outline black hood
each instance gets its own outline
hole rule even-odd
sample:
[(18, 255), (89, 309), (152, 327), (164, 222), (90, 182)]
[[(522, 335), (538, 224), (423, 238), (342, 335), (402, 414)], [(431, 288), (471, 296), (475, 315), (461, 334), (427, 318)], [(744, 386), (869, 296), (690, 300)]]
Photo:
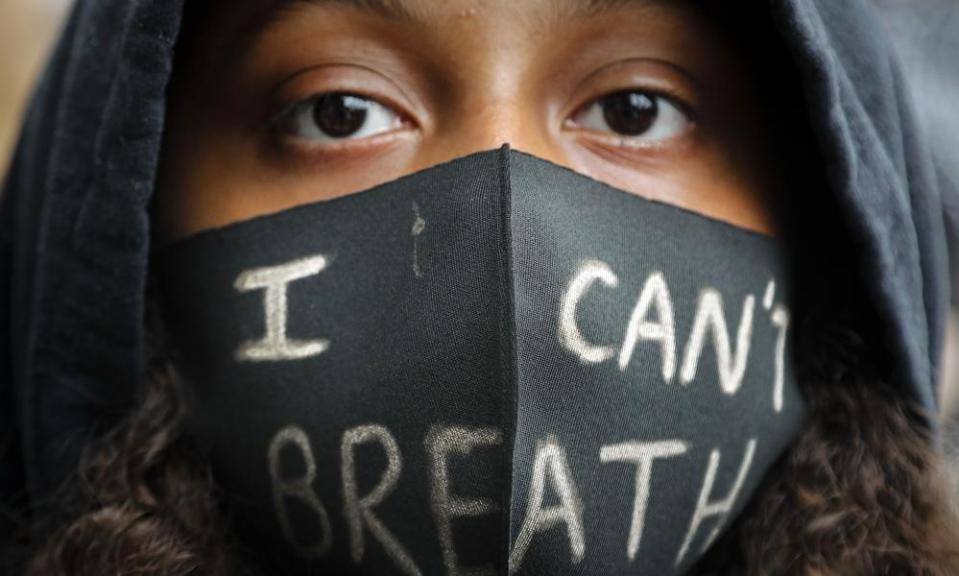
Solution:
[[(150, 207), (164, 127), (165, 97), (182, 16), (182, 0), (78, 0), (26, 117), (22, 136), (3, 191), (0, 254), (0, 403), (3, 440), (0, 469), (3, 491), (42, 494), (61, 481), (77, 460), (77, 440), (116, 421), (129, 409), (144, 368), (144, 305), (151, 247)], [(800, 73), (809, 118), (835, 202), (841, 208), (842, 237), (849, 240), (865, 297), (875, 311), (885, 355), (895, 360), (902, 393), (935, 414), (940, 351), (949, 290), (942, 200), (926, 145), (914, 119), (903, 80), (871, 10), (861, 0), (770, 0), (770, 10), (776, 26)]]

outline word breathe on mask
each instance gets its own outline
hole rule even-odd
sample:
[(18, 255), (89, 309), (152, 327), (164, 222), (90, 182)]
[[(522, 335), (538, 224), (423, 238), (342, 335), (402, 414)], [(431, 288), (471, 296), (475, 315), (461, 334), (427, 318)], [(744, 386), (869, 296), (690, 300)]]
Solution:
[(291, 573), (424, 574), (682, 574), (700, 558), (747, 502), (761, 478), (793, 438), (804, 416), (787, 353), (789, 321), (779, 251), (770, 239), (666, 205), (631, 196), (533, 157), (503, 150), (470, 156), (351, 197), (294, 209), (195, 236), (167, 249), (161, 274), (170, 322), (193, 393), (193, 431), (207, 445), (217, 481), (228, 496), (237, 533), (274, 568)]

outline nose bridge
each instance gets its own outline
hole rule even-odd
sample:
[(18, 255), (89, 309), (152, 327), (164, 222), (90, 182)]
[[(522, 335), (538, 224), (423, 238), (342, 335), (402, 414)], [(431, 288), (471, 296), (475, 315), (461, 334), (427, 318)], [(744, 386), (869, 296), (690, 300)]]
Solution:
[(537, 105), (524, 95), (518, 81), (504, 79), (499, 81), (491, 80), (487, 82), (485, 88), (464, 101), (450, 117), (447, 124), (441, 127), (441, 136), (437, 153), (452, 157), (463, 156), (476, 152), (499, 148), (505, 145), (548, 159), (555, 159), (555, 147), (551, 141), (546, 117)]
[(514, 147), (519, 146), (534, 138), (539, 129), (526, 112), (522, 98), (519, 94), (507, 93), (509, 94), (493, 94), (486, 98), (474, 108), (475, 112), (466, 119), (466, 132), (470, 138), (484, 147), (498, 147), (505, 143), (509, 143)]

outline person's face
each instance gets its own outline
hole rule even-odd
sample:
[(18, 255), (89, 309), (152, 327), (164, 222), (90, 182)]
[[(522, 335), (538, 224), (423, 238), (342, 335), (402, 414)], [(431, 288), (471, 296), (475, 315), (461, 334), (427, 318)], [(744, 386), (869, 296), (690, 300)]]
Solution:
[(162, 164), (157, 210), (158, 230), (163, 241), (302, 204), (347, 195), (471, 152), (498, 147), (504, 143), (633, 193), (677, 205), (760, 232), (774, 232), (766, 198), (768, 143), (763, 141), (755, 86), (723, 32), (687, 3), (674, 0), (251, 0), (216, 11), (190, 44), (184, 68), (178, 70)]

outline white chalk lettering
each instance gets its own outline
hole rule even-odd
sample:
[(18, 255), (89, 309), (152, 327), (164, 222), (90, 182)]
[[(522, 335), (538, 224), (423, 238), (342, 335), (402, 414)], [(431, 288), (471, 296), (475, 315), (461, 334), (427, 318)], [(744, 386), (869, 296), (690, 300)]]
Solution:
[(413, 271), (416, 278), (421, 278), (423, 274), (419, 264), (419, 258), (418, 237), (423, 233), (426, 228), (426, 221), (422, 216), (419, 205), (413, 201), (412, 206), (414, 217), (414, 221), (411, 232), (413, 239)]
[(695, 377), (707, 330), (712, 332), (721, 388), (726, 395), (734, 395), (739, 389), (745, 372), (752, 333), (754, 298), (751, 294), (744, 301), (741, 319), (738, 327), (735, 353), (731, 352), (730, 341), (724, 314), (721, 295), (714, 289), (705, 289), (701, 293), (690, 339), (687, 344), (680, 376), (681, 382), (688, 385)]
[[(402, 463), (399, 448), (395, 439), (385, 427), (377, 425), (366, 425), (347, 430), (343, 436), (341, 446), (341, 456), (344, 508), (344, 512), (349, 528), (351, 555), (354, 563), (358, 565), (362, 562), (365, 550), (364, 527), (376, 538), (403, 573), (410, 575), (420, 575), (421, 571), (396, 538), (375, 514), (373, 509), (387, 498), (395, 487), (402, 470)], [(354, 448), (358, 445), (374, 441), (380, 444), (387, 458), (387, 468), (379, 482), (368, 494), (361, 497), (358, 493), (354, 456)]]
[(616, 462), (634, 463), (637, 467), (635, 481), (634, 501), (631, 525), (627, 543), (627, 556), (630, 562), (634, 560), (640, 545), (643, 530), (647, 504), (649, 498), (653, 464), (655, 459), (668, 458), (684, 454), (688, 448), (686, 443), (678, 440), (670, 440), (654, 442), (626, 442), (601, 447), (600, 458), (603, 463)]
[(264, 299), (266, 334), (261, 340), (243, 342), (236, 351), (236, 360), (256, 362), (298, 360), (318, 355), (328, 350), (329, 342), (325, 340), (296, 340), (287, 338), (287, 318), (288, 314), (287, 287), (292, 282), (316, 275), (326, 267), (328, 261), (322, 256), (313, 256), (277, 266), (262, 268), (246, 271), (239, 275), (234, 284), (235, 289), (241, 292), (264, 290)]
[[(312, 484), (316, 476), (316, 467), (310, 442), (304, 431), (294, 426), (289, 426), (282, 429), (275, 434), (269, 446), (268, 457), (275, 511), (286, 539), (303, 558), (314, 559), (322, 557), (329, 552), (333, 544), (331, 527), (327, 511), (315, 493)], [(297, 499), (316, 514), (320, 527), (319, 541), (312, 544), (303, 544), (297, 538), (290, 519), (286, 501), (287, 497)], [(305, 471), (301, 477), (289, 479), (283, 477), (280, 462), (280, 454), (285, 446), (291, 446), (299, 452), (305, 465)]]
[(594, 345), (588, 342), (581, 333), (576, 322), (576, 312), (579, 301), (594, 282), (599, 281), (609, 288), (618, 287), (619, 279), (605, 263), (598, 260), (589, 260), (583, 264), (573, 279), (562, 300), (560, 313), (559, 338), (562, 345), (574, 354), (585, 364), (596, 364), (604, 362), (614, 357), (616, 353), (614, 347)]
[[(583, 506), (571, 474), (565, 452), (554, 436), (550, 436), (544, 441), (538, 442), (524, 521), (510, 554), (509, 563), (510, 573), (514, 573), (521, 568), (523, 560), (535, 534), (548, 530), (560, 522), (565, 523), (571, 550), (571, 561), (575, 564), (581, 561), (585, 554), (585, 540), (583, 524)], [(561, 503), (547, 508), (543, 507), (544, 494), (547, 477), (547, 471)]]
[(710, 502), (709, 498), (712, 490), (720, 460), (720, 452), (714, 448), (711, 452), (707, 472), (689, 528), (675, 560), (675, 566), (681, 562), (698, 530), (705, 519), (712, 516), (718, 516), (715, 526), (708, 536), (702, 549), (702, 553), (706, 551), (718, 535), (725, 521), (732, 509), (748, 473), (756, 447), (756, 439), (750, 439), (747, 444), (744, 457), (733, 486), (725, 498)]
[[(675, 370), (675, 332), (673, 307), (663, 273), (657, 272), (648, 277), (635, 308), (632, 313), (627, 329), (618, 364), (620, 370), (625, 371), (631, 359), (638, 340), (660, 342), (662, 375), (664, 382), (668, 383), (672, 380)], [(654, 322), (647, 319), (650, 307), (655, 305), (658, 320)]]
[(763, 302), (763, 306), (768, 312), (772, 308), (774, 301), (776, 290), (776, 284), (774, 280), (770, 280), (767, 285), (766, 289), (764, 293)]
[[(656, 441), (629, 440), (602, 445), (598, 453), (601, 464), (624, 464), (635, 467), (632, 510), (625, 554), (628, 563), (639, 564), (643, 556), (646, 519), (653, 523), (654, 513), (689, 513), (688, 527), (674, 558), (675, 567), (697, 555), (689, 553), (703, 531), (700, 553), (706, 553), (722, 531), (743, 491), (757, 451), (757, 438), (748, 439), (734, 479), (716, 487), (722, 453), (712, 448), (693, 511), (677, 510), (674, 493), (654, 507), (654, 467), (662, 476), (676, 458), (690, 458), (690, 443), (676, 438)], [(396, 504), (403, 466), (399, 444), (386, 426), (365, 425), (345, 430), (340, 443), (341, 495), (352, 564), (359, 565), (373, 561), (374, 554), (367, 554), (369, 542), (379, 546), (401, 574), (417, 576), (423, 573), (397, 535), (383, 521), (385, 504), (391, 497)], [(480, 450), (498, 450), (504, 442), (502, 431), (494, 427), (443, 424), (431, 426), (422, 442), (430, 474), (429, 501), (446, 575), (485, 576), (496, 572), (493, 564), (462, 565), (453, 528), (459, 519), (476, 518), (505, 512), (493, 496), (457, 493), (454, 463), (474, 457)], [(510, 574), (520, 571), (537, 543), (568, 540), (571, 565), (581, 564), (587, 554), (583, 506), (566, 451), (554, 434), (536, 442), (522, 518), (507, 558)], [(278, 430), (269, 444), (268, 457), (274, 507), (283, 538), (304, 559), (314, 563), (329, 556), (334, 538), (329, 516), (313, 485), (317, 480), (317, 465), (308, 437), (301, 428), (291, 425)], [(367, 450), (381, 450), (387, 464), (374, 467), (376, 476), (363, 481), (361, 494), (357, 454), (368, 454)], [(424, 527), (398, 521), (397, 530), (422, 531)], [(622, 502), (616, 494), (603, 493), (598, 496), (613, 505)], [(600, 507), (589, 511), (603, 516), (602, 501)], [(732, 475), (732, 462), (727, 463), (726, 475)], [(592, 468), (589, 477), (595, 479), (597, 470)], [(290, 515), (304, 510), (308, 515)], [(613, 556), (602, 561), (615, 562)]]
[(773, 405), (776, 412), (781, 412), (783, 407), (784, 371), (786, 337), (790, 322), (790, 316), (788, 310), (780, 305), (773, 310), (772, 317), (772, 323), (778, 329), (775, 353), (775, 361), (774, 365), (775, 373)]
[(486, 566), (478, 568), (466, 568), (459, 566), (452, 533), (452, 519), (456, 517), (474, 517), (488, 514), (498, 509), (495, 503), (486, 498), (468, 498), (450, 495), (449, 462), (449, 455), (467, 456), (477, 447), (499, 445), (502, 440), (500, 431), (494, 428), (473, 428), (432, 426), (424, 442), (431, 461), (431, 502), (433, 514), (436, 524), (446, 572), (450, 576), (467, 574), (474, 576), (494, 574), (493, 566)]

